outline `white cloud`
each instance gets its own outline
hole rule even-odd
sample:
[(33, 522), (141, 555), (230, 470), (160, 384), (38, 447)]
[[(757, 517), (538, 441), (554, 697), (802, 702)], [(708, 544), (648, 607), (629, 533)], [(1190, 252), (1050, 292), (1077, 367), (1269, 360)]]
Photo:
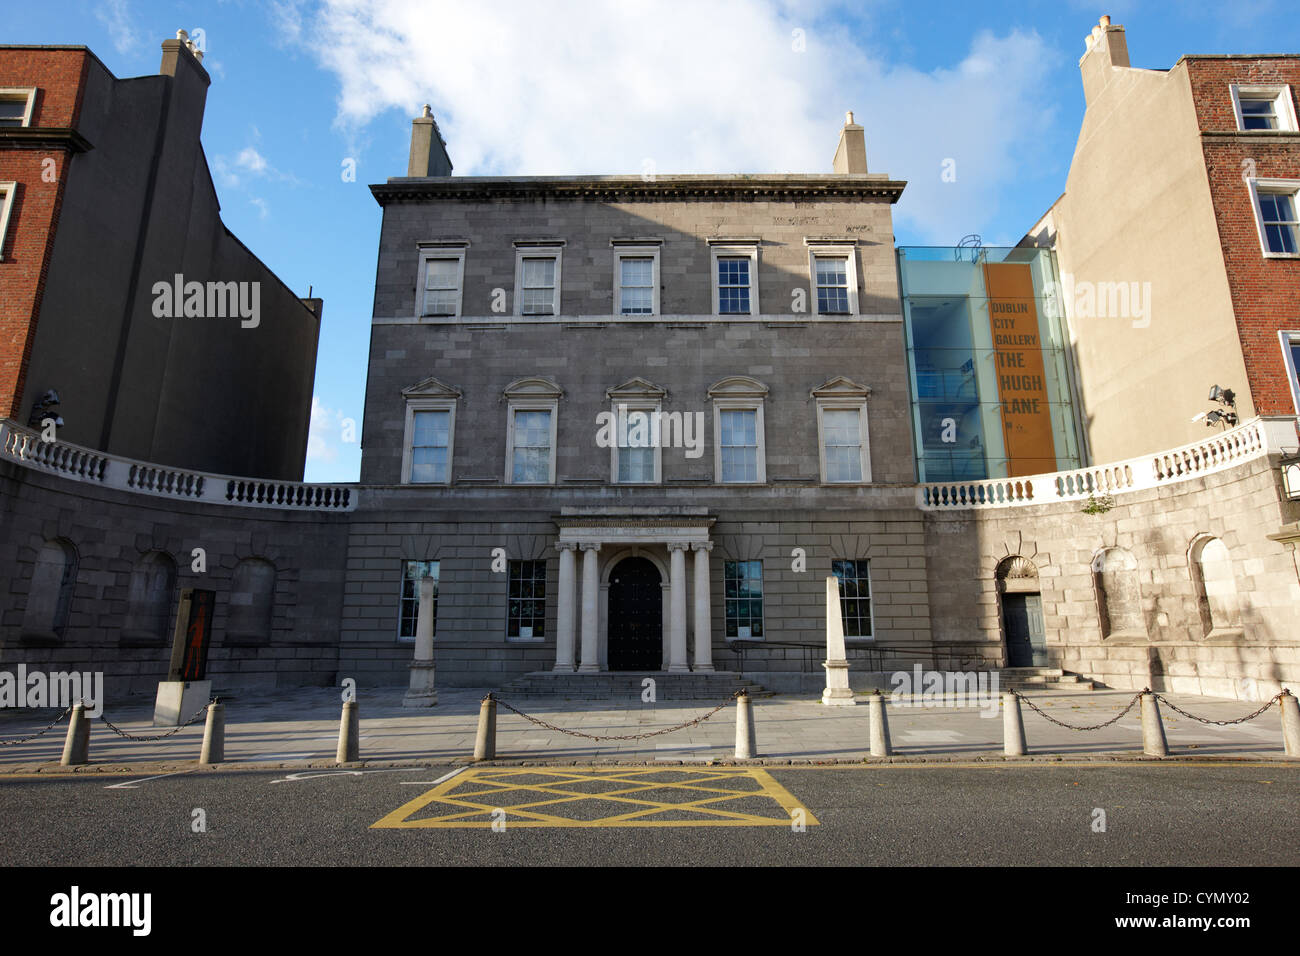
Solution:
[(130, 20), (129, 6), (126, 0), (104, 0), (96, 7), (96, 17), (105, 28), (117, 52), (125, 55), (134, 53), (140, 43), (138, 34)]
[(235, 162), (237, 166), (255, 175), (260, 175), (266, 172), (269, 168), (267, 161), (254, 147), (248, 146), (241, 151), (236, 158)]
[(336, 462), (339, 456), (339, 445), (341, 441), (343, 417), (341, 413), (322, 404), (317, 396), (313, 395), (310, 414), (309, 434), (306, 454), (307, 460), (328, 464)]
[[(296, 186), (302, 183), (294, 174), (284, 172), (273, 166), (255, 146), (249, 145), (240, 150), (233, 158), (225, 155), (215, 155), (211, 161), (211, 168), (220, 185), (233, 189), (240, 189), (250, 180), (262, 179), (283, 182)], [(252, 132), (255, 140), (260, 139), (259, 133), (255, 127)]]
[(271, 0), (268, 10), (274, 30), (277, 44), (283, 46), (296, 45), (301, 38), (303, 26), (303, 0)]
[(264, 219), (268, 218), (269, 214), (269, 206), (265, 199), (258, 197), (254, 197), (248, 201), (259, 210), (259, 218)]
[[(870, 56), (867, 45), (888, 49), (888, 37), (851, 32), (832, 18), (833, 7), (768, 0), (670, 0), (654, 6), (584, 0), (557, 8), (516, 0), (487, 5), (433, 6), (421, 0), (326, 0), (302, 26), (319, 61), (340, 79), (337, 122), (352, 137), (387, 109), (412, 118), (426, 101), (432, 104), (458, 175), (635, 174), (651, 159), (656, 173), (828, 172), (845, 110), (853, 109), (866, 130), (870, 169), (911, 180), (895, 215), (934, 242), (954, 242), (963, 233), (979, 229), (996, 211), (996, 187), (1014, 183), (1035, 160), (1037, 140), (1052, 116), (1051, 99), (1041, 80), (1051, 54), (1034, 32), (983, 33), (973, 38), (965, 58), (945, 69), (925, 72)], [(955, 159), (956, 182), (941, 181), (943, 160)], [(805, 50), (796, 51), (791, 32), (804, 30)]]

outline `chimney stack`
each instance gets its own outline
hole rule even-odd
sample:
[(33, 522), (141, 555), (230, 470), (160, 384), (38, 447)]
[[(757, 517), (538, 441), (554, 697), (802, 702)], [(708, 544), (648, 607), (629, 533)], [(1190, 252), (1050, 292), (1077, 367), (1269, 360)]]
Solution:
[(203, 52), (200, 46), (192, 40), (186, 31), (178, 30), (174, 39), (164, 40), (161, 45), (162, 55), (159, 74), (173, 78), (167, 109), (171, 116), (186, 116), (185, 124), (193, 124), (196, 139), (201, 126), (207, 93), (210, 83), (210, 76), (202, 65)]
[(413, 124), (407, 177), (440, 177), (451, 176), (452, 165), (436, 122), (432, 114), (430, 105), (424, 104), (423, 115), (414, 119)]
[(1085, 53), (1079, 62), (1086, 102), (1091, 103), (1097, 94), (1107, 85), (1115, 68), (1128, 68), (1130, 63), (1124, 26), (1112, 25), (1110, 15), (1104, 15), (1085, 38)]
[(868, 172), (865, 150), (864, 128), (854, 122), (853, 112), (846, 112), (846, 121), (843, 127), (833, 161), (833, 171), (837, 174), (864, 174)]

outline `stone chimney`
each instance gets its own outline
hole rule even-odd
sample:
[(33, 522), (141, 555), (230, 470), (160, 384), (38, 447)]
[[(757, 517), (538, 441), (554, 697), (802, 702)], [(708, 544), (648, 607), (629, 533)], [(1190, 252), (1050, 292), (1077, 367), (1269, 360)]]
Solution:
[(846, 115), (846, 121), (843, 127), (833, 161), (833, 171), (837, 174), (864, 174), (868, 172), (865, 150), (864, 128), (855, 123), (853, 114), (850, 110)]
[(1115, 68), (1128, 68), (1130, 63), (1124, 27), (1111, 24), (1111, 17), (1106, 14), (1085, 38), (1085, 53), (1079, 62), (1086, 102), (1091, 103), (1095, 97), (1109, 82)]
[(185, 30), (178, 30), (175, 39), (164, 40), (161, 45), (162, 53), (159, 75), (172, 77), (171, 93), (167, 107), (169, 116), (168, 123), (175, 122), (182, 124), (197, 139), (201, 128), (207, 93), (211, 81), (208, 73), (202, 65), (203, 51), (190, 37)]
[(426, 104), (423, 108), (423, 115), (414, 119), (413, 124), (407, 177), (442, 177), (451, 176), (453, 167), (436, 122), (432, 114), (430, 105)]

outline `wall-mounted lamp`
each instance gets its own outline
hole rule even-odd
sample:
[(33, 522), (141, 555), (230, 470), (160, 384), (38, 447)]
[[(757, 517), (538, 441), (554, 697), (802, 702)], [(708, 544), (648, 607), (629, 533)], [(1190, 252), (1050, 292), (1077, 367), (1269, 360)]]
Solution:
[(1216, 384), (1211, 387), (1208, 397), (1209, 401), (1219, 403), (1223, 408), (1204, 412), (1192, 419), (1193, 423), (1204, 418), (1208, 428), (1221, 423), (1226, 427), (1237, 426), (1239, 419), (1236, 411), (1235, 394), (1231, 389), (1224, 389)]
[(1283, 459), (1280, 466), (1282, 474), (1284, 495), (1289, 500), (1300, 500), (1300, 457), (1291, 459)]

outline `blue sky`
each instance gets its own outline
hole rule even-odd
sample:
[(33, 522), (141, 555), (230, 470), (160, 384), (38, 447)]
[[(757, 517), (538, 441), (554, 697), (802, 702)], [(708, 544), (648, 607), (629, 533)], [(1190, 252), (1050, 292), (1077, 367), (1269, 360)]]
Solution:
[[(1167, 70), (1184, 53), (1280, 53), (1300, 51), (1300, 20), (1292, 0), (1091, 3), (1078, 0), (1022, 0), (1016, 3), (876, 0), (847, 4), (812, 0), (688, 0), (646, 3), (491, 0), (449, 5), (428, 0), (231, 0), (216, 2), (77, 1), (8, 5), (3, 42), (87, 44), (119, 78), (157, 72), (161, 42), (182, 28), (201, 35), (211, 79), (202, 136), (227, 225), (297, 292), (324, 297), (307, 480), (355, 481), (361, 446), (344, 440), (344, 419), (362, 420), (370, 319), (381, 212), (365, 185), (405, 173), (411, 118), (430, 102), (459, 175), (719, 172), (827, 172), (846, 109), (866, 128), (869, 168), (910, 182), (893, 218), (899, 244), (954, 244), (967, 233), (980, 233), (986, 244), (1015, 243), (1062, 191), (1084, 106), (1077, 65), (1085, 36), (1103, 12), (1125, 27), (1133, 66)], [(941, 178), (948, 159), (957, 179)]]

